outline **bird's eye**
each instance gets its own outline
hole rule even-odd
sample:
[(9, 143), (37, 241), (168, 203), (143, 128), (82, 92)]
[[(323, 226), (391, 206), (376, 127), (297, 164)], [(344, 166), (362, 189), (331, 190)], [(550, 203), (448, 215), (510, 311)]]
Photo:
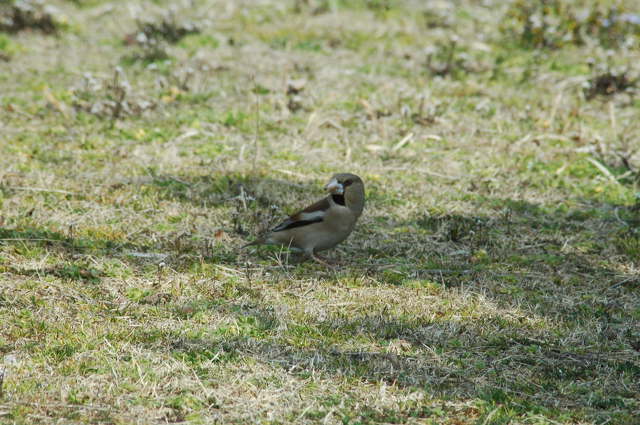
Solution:
[(353, 180), (346, 180), (343, 182), (343, 186), (346, 187), (350, 186), (353, 182)]

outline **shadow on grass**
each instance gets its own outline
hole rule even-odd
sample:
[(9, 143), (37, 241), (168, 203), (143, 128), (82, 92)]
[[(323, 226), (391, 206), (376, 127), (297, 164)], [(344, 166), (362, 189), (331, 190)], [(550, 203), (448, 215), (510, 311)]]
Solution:
[(203, 210), (219, 210), (228, 217), (220, 239), (214, 234), (200, 234), (192, 229), (170, 232), (158, 232), (147, 240), (122, 240), (75, 236), (72, 231), (55, 231), (34, 226), (24, 226), (12, 228), (0, 228), (0, 245), (7, 245), (25, 258), (40, 259), (46, 254), (57, 254), (61, 261), (58, 265), (28, 269), (18, 268), (11, 265), (4, 267), (4, 272), (32, 276), (49, 275), (65, 279), (98, 281), (105, 275), (96, 264), (89, 264), (81, 259), (84, 255), (102, 259), (116, 258), (124, 262), (134, 270), (140, 271), (150, 264), (163, 263), (179, 271), (189, 270), (196, 264), (209, 263), (238, 267), (239, 243), (233, 239), (240, 238), (250, 240), (254, 229), (267, 229), (287, 214), (276, 205), (295, 204), (321, 186), (293, 183), (287, 180), (269, 179), (251, 175), (220, 175), (189, 177), (177, 177), (165, 175), (154, 175), (131, 182), (137, 186), (136, 192), (159, 199), (184, 203)]
[(233, 200), (255, 203), (259, 208), (266, 208), (292, 201), (297, 198), (306, 197), (311, 193), (321, 194), (321, 184), (297, 183), (290, 180), (269, 178), (259, 174), (216, 174), (201, 176), (178, 176), (154, 174), (134, 182), (140, 189), (136, 192), (150, 192), (155, 194), (161, 199), (189, 203), (196, 206), (206, 206), (215, 207)]
[(525, 202), (506, 199), (489, 199), (497, 213), (493, 216), (450, 214), (443, 215), (417, 214), (404, 221), (374, 217), (361, 226), (361, 233), (358, 238), (363, 252), (369, 255), (369, 272), (377, 266), (393, 265), (398, 273), (395, 279), (388, 273), (389, 283), (400, 284), (411, 279), (431, 277), (446, 286), (456, 286), (469, 281), (484, 281), (493, 280), (520, 285), (534, 279), (546, 280), (558, 287), (574, 287), (588, 283), (591, 289), (603, 290), (622, 279), (627, 281), (614, 287), (631, 288), (638, 283), (639, 276), (624, 271), (640, 264), (640, 232), (636, 231), (640, 220), (640, 211), (635, 207), (594, 204), (566, 211)]
[(108, 257), (122, 254), (126, 252), (144, 250), (148, 248), (136, 244), (125, 242), (118, 242), (111, 240), (72, 237), (58, 232), (30, 227), (28, 228), (12, 229), (0, 228), (0, 245), (11, 245), (15, 252), (28, 258), (36, 258), (40, 260), (45, 254), (59, 254), (65, 262), (56, 265), (33, 268), (21, 268), (8, 264), (4, 267), (0, 265), (0, 270), (13, 274), (38, 277), (48, 275), (64, 279), (87, 281), (98, 283), (104, 275), (97, 267), (77, 258), (82, 255), (93, 255), (103, 257)]
[[(502, 338), (487, 338), (486, 331), (481, 325), (467, 324), (461, 326), (446, 320), (427, 324), (391, 318), (381, 320), (354, 316), (351, 321), (342, 325), (350, 329), (368, 326), (370, 335), (379, 344), (396, 337), (406, 337), (422, 348), (415, 348), (411, 353), (376, 351), (352, 351), (320, 344), (302, 348), (280, 342), (275, 337), (259, 339), (251, 336), (229, 338), (199, 339), (177, 338), (170, 340), (169, 349), (173, 356), (196, 365), (205, 360), (220, 362), (234, 362), (244, 357), (282, 369), (303, 379), (316, 374), (357, 379), (376, 384), (380, 382), (399, 387), (426, 391), (432, 396), (447, 399), (479, 399), (521, 414), (548, 409), (575, 409), (575, 413), (595, 417), (604, 412), (617, 414), (622, 423), (633, 423), (631, 413), (636, 404), (637, 380), (640, 375), (640, 366), (635, 358), (627, 353), (581, 353), (573, 347), (565, 347), (557, 341), (548, 342), (531, 339), (514, 329)], [(259, 311), (253, 323), (273, 323), (273, 314), (264, 308), (264, 318)], [(411, 416), (414, 412), (406, 410), (397, 412), (402, 416)], [(462, 339), (469, 345), (453, 343)]]
[(92, 283), (99, 283), (104, 274), (94, 267), (86, 265), (71, 264), (69, 265), (63, 265), (30, 269), (18, 268), (12, 266), (4, 267), (4, 268), (0, 266), (0, 270), (13, 274), (32, 277), (53, 276), (62, 279), (81, 281)]

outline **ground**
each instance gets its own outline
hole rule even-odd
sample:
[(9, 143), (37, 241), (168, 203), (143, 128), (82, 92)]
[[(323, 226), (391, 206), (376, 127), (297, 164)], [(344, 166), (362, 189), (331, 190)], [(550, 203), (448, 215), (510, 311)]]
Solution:
[[(2, 4), (0, 12), (15, 19), (0, 24), (0, 384), (0, 423), (45, 423), (478, 424), (636, 424), (640, 413), (640, 248), (638, 51), (640, 8), (635, 1), (511, 1), (323, 0), (61, 1)], [(239, 249), (270, 225), (323, 196), (322, 188), (332, 173), (345, 171), (361, 175), (368, 191), (366, 209), (350, 239), (328, 254), (335, 268), (293, 258), (277, 248)]]

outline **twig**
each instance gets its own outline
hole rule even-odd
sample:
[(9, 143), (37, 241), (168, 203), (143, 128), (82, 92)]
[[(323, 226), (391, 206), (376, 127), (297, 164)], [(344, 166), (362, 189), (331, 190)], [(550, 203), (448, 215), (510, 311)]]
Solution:
[[(293, 176), (299, 178), (304, 178), (307, 176), (306, 175), (283, 169), (275, 169), (272, 171), (275, 171), (286, 175)], [(303, 187), (302, 185), (298, 185), (296, 186)]]
[(413, 133), (409, 133), (394, 146), (390, 149), (394, 152), (397, 151), (402, 148), (409, 143), (410, 143), (414, 136), (414, 134)]
[(42, 238), (2, 238), (0, 241), (38, 241), (53, 242), (68, 243), (67, 241), (63, 240), (54, 239)]
[(613, 209), (614, 213), (614, 216), (618, 222), (624, 226), (628, 227), (629, 225), (630, 224), (620, 218), (619, 213), (619, 207), (618, 209), (617, 207)]
[(168, 176), (168, 179), (172, 180), (176, 182), (187, 186), (191, 186), (191, 184), (190, 183), (180, 179), (176, 177), (170, 176)]
[(451, 269), (428, 269), (426, 270), (419, 270), (418, 273), (433, 274), (469, 274), (473, 272), (473, 270), (469, 269), (463, 269), (459, 270)]
[(425, 169), (415, 169), (416, 172), (421, 173), (440, 178), (451, 180), (460, 180), (461, 178), (462, 177), (456, 176), (451, 176), (442, 174)]
[(3, 386), (5, 374), (5, 370), (6, 369), (2, 368), (0, 370), (0, 400), (3, 396)]
[(117, 121), (122, 111), (123, 103), (124, 99), (126, 95), (126, 91), (124, 87), (118, 86), (118, 82), (121, 71), (120, 67), (116, 67), (114, 74), (113, 87), (114, 92), (119, 96), (116, 102), (116, 106), (112, 114), (111, 127), (113, 128), (115, 121)]
[(260, 128), (260, 113), (259, 94), (257, 88), (257, 84), (255, 80), (255, 76), (256, 75), (252, 76), (254, 91), (255, 98), (256, 118), (256, 124), (254, 138), (254, 152), (252, 166), (252, 173), (255, 172), (256, 164), (258, 155), (258, 151), (259, 147), (258, 140)]
[(102, 410), (108, 411), (112, 409), (112, 407), (106, 406), (99, 406), (88, 404), (76, 404), (54, 403), (48, 403), (26, 402), (14, 402), (12, 403), (0, 404), (0, 407), (7, 407), (9, 408), (15, 406), (30, 406), (44, 408), (60, 408), (79, 409)]
[(603, 164), (596, 160), (592, 158), (587, 158), (588, 161), (592, 164), (606, 177), (611, 181), (616, 183), (620, 183), (617, 179)]
[(612, 129), (614, 135), (614, 139), (617, 139), (617, 123), (615, 111), (615, 106), (614, 102), (609, 102), (609, 113), (611, 125), (611, 129)]
[(482, 424), (483, 425), (484, 425), (488, 424), (490, 419), (500, 410), (500, 407), (497, 407), (491, 411), (486, 417)]
[(553, 103), (552, 108), (549, 119), (548, 121), (552, 124), (554, 123), (558, 108), (563, 96), (563, 93), (561, 89), (560, 92), (556, 97)]
[[(416, 270), (417, 274), (423, 273), (424, 274), (469, 274), (474, 271), (471, 269), (462, 269), (458, 270), (454, 269), (426, 269), (424, 270)], [(360, 263), (360, 265), (367, 267), (377, 267), (380, 269), (387, 269), (393, 267), (401, 266), (404, 264), (385, 264), (367, 263), (363, 263), (365, 264)]]
[(67, 190), (53, 189), (42, 188), (32, 187), (10, 186), (9, 185), (9, 189), (26, 191), (43, 192), (48, 192), (65, 194), (70, 195), (80, 195), (76, 192), (66, 191)]
[(625, 279), (612, 285), (605, 289), (605, 290), (609, 289), (613, 289), (623, 285), (626, 283), (633, 281), (633, 280), (638, 278), (637, 276), (633, 276)]
[[(412, 171), (425, 174), (432, 176), (450, 180), (459, 180), (463, 178), (463, 176), (454, 176), (446, 175), (431, 171), (426, 169), (420, 168), (413, 168)], [(409, 169), (406, 167), (386, 167), (385, 170), (394, 171), (406, 171)]]

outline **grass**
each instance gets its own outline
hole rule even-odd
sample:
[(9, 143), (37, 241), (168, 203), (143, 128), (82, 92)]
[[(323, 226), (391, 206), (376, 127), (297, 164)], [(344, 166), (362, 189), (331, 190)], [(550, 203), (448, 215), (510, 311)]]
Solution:
[[(629, 40), (637, 40), (636, 3), (574, 1), (546, 10), (544, 28), (532, 29), (536, 11), (522, 2), (316, 1), (195, 1), (190, 5), (156, 1), (122, 8), (119, 2), (57, 1), (46, 21), (60, 25), (51, 35), (33, 27), (0, 35), (0, 301), (0, 423), (129, 423), (542, 424), (635, 424), (640, 413), (640, 296), (640, 224), (637, 78), (640, 55)], [(358, 173), (367, 185), (367, 207), (353, 235), (329, 256), (342, 264), (333, 271), (311, 262), (290, 262), (280, 249), (238, 250), (255, 233), (317, 198), (329, 175), (340, 170)], [(625, 15), (609, 30), (600, 17), (615, 3)], [(561, 19), (562, 31), (578, 28), (571, 39), (552, 31), (554, 19)], [(588, 23), (578, 22), (581, 9), (597, 5)]]

